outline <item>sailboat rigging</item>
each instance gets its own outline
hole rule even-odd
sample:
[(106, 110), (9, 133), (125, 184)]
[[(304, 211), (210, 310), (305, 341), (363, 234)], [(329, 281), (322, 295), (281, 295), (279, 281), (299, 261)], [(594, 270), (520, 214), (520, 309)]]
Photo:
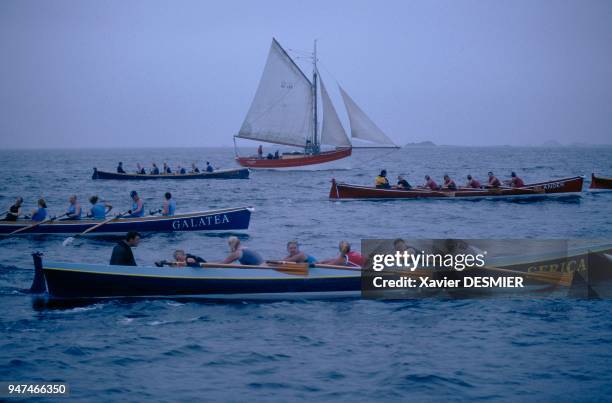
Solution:
[[(342, 125), (317, 68), (316, 40), (314, 48), (312, 82), (304, 73), (277, 41), (273, 39), (265, 66), (256, 93), (238, 134), (234, 136), (234, 145), (237, 138), (303, 148), (303, 153), (286, 153), (276, 158), (265, 158), (261, 155), (253, 157), (241, 157), (237, 155), (236, 160), (240, 165), (251, 168), (273, 169), (278, 168), (296, 168), (323, 164), (352, 156), (353, 146)], [(340, 90), (348, 115), (351, 128), (351, 137), (372, 143), (379, 147), (398, 147), (373, 122), (344, 90), (340, 86)], [(321, 132), (319, 133), (318, 99), (320, 94), (322, 105), (322, 117)], [(336, 147), (331, 151), (321, 151), (321, 145)]]

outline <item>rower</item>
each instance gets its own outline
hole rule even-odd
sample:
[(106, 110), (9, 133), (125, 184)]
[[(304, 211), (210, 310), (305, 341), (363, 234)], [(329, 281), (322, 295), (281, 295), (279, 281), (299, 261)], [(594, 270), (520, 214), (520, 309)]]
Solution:
[(445, 189), (452, 190), (456, 190), (457, 188), (456, 183), (448, 176), (450, 175), (444, 175), (444, 181), (443, 188)]
[(257, 149), (257, 155), (259, 159), (263, 159), (263, 149), (262, 145), (259, 145)]
[(200, 173), (200, 171), (194, 162), (193, 164), (192, 162), (191, 166), (192, 168), (191, 173)]
[(349, 242), (342, 240), (339, 244), (339, 255), (335, 258), (328, 259), (320, 263), (346, 266), (357, 267), (362, 267), (365, 262), (363, 256), (359, 252), (351, 250), (351, 246)]
[(274, 159), (274, 157), (272, 153), (268, 153), (266, 157), (266, 159), (270, 160)]
[(99, 200), (98, 196), (94, 195), (89, 198), (89, 201), (92, 205), (88, 217), (92, 217), (94, 219), (98, 220), (102, 220), (106, 218), (106, 214), (112, 210), (112, 205), (111, 205), (105, 201)]
[(479, 181), (475, 179), (470, 175), (468, 173), (467, 178), (466, 187), (476, 189), (480, 189), (481, 187), (481, 185)]
[(150, 174), (155, 175), (159, 175), (160, 173), (160, 171), (156, 164), (157, 163), (152, 163), (152, 168)]
[(199, 267), (201, 263), (206, 263), (206, 260), (198, 256), (187, 253), (183, 250), (178, 249), (174, 252), (173, 256), (178, 266)]
[(280, 159), (279, 149), (278, 151), (277, 149), (274, 155), (274, 159)]
[(228, 239), (228, 243), (230, 250), (230, 252), (226, 258), (221, 263), (228, 264), (237, 261), (243, 265), (261, 265), (264, 261), (260, 254), (255, 251), (248, 248), (242, 247), (239, 239), (235, 236), (230, 236)]
[(132, 209), (128, 210), (128, 214), (132, 217), (143, 217), (144, 215), (144, 204), (135, 190), (130, 191), (130, 198), (131, 196), (133, 202), (132, 205)]
[(184, 167), (181, 167), (179, 164), (178, 169), (179, 173), (181, 174), (185, 174), (187, 173)]
[(23, 203), (23, 198), (21, 197), (17, 197), (14, 204), (10, 207), (3, 221), (17, 221), (18, 218), (21, 214), (21, 207)]
[(210, 161), (206, 161), (206, 172), (210, 172), (209, 173), (214, 171), (214, 170), (213, 166), (208, 162)]
[(73, 195), (69, 197), (69, 205), (66, 211), (66, 218), (63, 220), (79, 220), (81, 219), (82, 211), (81, 207), (77, 200), (77, 195)]
[(317, 259), (310, 255), (308, 255), (300, 250), (298, 242), (296, 240), (292, 240), (287, 243), (286, 247), (288, 255), (282, 260), (286, 261), (298, 263), (302, 263), (306, 262), (310, 265), (314, 265)]
[(494, 176), (493, 172), (489, 171), (488, 174), (488, 187), (495, 188), (499, 188), (501, 185), (501, 181), (500, 183), (499, 179)]
[(437, 184), (429, 175), (425, 175), (425, 184), (422, 186), (431, 190), (439, 190), (440, 187)]
[(375, 179), (375, 186), (376, 188), (389, 189), (390, 185), (388, 180), (386, 176), (387, 176), (387, 172), (384, 168), (380, 173)]
[(122, 174), (126, 173), (124, 169), (123, 168), (122, 162), (119, 162), (117, 168), (117, 173), (121, 173)]
[(162, 206), (162, 215), (165, 216), (173, 216), (175, 213), (176, 207), (176, 203), (174, 199), (172, 199), (172, 196), (170, 192), (166, 192), (164, 195), (164, 199), (165, 199)]
[(523, 187), (525, 186), (524, 182), (521, 178), (517, 176), (517, 175), (514, 171), (512, 172), (511, 173), (511, 179), (509, 182), (510, 186), (514, 188), (518, 188)]
[(143, 175), (147, 173), (146, 172), (144, 168), (144, 167), (141, 166), (140, 163), (137, 163), (137, 174)]
[(397, 187), (399, 189), (403, 189), (407, 190), (411, 189), (411, 185), (406, 181), (402, 175), (398, 175), (397, 180), (398, 178)]
[(126, 234), (125, 239), (120, 241), (113, 249), (110, 261), (110, 265), (131, 266), (137, 266), (131, 247), (137, 247), (140, 241), (140, 234), (137, 232), (131, 231)]
[(164, 162), (163, 165), (163, 174), (171, 174), (172, 172), (170, 168), (166, 162)]
[(47, 216), (47, 206), (45, 200), (41, 198), (42, 199), (39, 199), (37, 204), (37, 208), (32, 211), (31, 220), (34, 221), (44, 221)]

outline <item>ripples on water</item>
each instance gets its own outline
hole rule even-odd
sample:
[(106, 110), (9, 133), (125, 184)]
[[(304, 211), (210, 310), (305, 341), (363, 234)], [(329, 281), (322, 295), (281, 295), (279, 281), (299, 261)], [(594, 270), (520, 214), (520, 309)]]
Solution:
[[(35, 237), (0, 240), (0, 380), (61, 380), (70, 382), (73, 396), (83, 399), (178, 399), (283, 400), (299, 398), (326, 400), (442, 400), (482, 399), (517, 400), (601, 400), (612, 392), (610, 371), (612, 332), (609, 301), (581, 300), (431, 300), (384, 302), (358, 300), (250, 303), (214, 303), (186, 299), (170, 300), (142, 299), (104, 301), (71, 306), (37, 306), (22, 291), (28, 288), (32, 273), (30, 252), (38, 249), (54, 260), (106, 262), (115, 238), (86, 239), (66, 248), (61, 245), (63, 237)], [(165, 190), (173, 191), (183, 211), (243, 205), (256, 206), (251, 228), (244, 240), (270, 258), (282, 256), (287, 239), (298, 238), (305, 249), (320, 258), (334, 255), (338, 239), (348, 239), (356, 244), (364, 237), (581, 238), (610, 238), (612, 234), (611, 194), (584, 194), (580, 197), (534, 201), (450, 201), (328, 202), (329, 178), (368, 184), (380, 168), (386, 168), (393, 177), (400, 172), (417, 184), (426, 172), (438, 178), (446, 172), (459, 179), (469, 172), (481, 178), (491, 169), (501, 176), (513, 169), (530, 181), (598, 172), (612, 173), (611, 149), (436, 148), (404, 149), (387, 155), (383, 163), (358, 154), (353, 171), (313, 172), (255, 172), (249, 181), (217, 181), (125, 183), (89, 180), (92, 166), (113, 169), (119, 159), (130, 168), (131, 162), (172, 161), (186, 164), (207, 159), (217, 166), (228, 166), (232, 152), (228, 149), (0, 152), (0, 206), (8, 205), (17, 194), (25, 195), (29, 209), (40, 195), (46, 197), (53, 213), (63, 211), (68, 193), (77, 192), (82, 201), (95, 192), (111, 200), (118, 210), (129, 204), (128, 191), (138, 189), (150, 209), (158, 205)], [(214, 260), (224, 255), (226, 237), (197, 234), (149, 235), (135, 253), (141, 264), (169, 257), (173, 248), (184, 248)]]

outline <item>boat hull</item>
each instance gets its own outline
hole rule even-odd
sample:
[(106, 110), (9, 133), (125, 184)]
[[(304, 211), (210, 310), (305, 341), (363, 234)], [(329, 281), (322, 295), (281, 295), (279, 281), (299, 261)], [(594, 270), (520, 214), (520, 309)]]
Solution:
[(352, 148), (344, 148), (331, 151), (323, 152), (313, 155), (302, 155), (296, 156), (284, 155), (279, 159), (270, 159), (251, 157), (237, 157), (236, 160), (241, 166), (253, 169), (297, 169), (305, 167), (314, 167), (315, 169), (325, 164), (345, 158), (350, 157), (352, 153)]
[[(151, 232), (169, 232), (202, 231), (216, 232), (248, 229), (252, 209), (247, 207), (217, 210), (182, 214), (171, 216), (150, 216), (138, 218), (121, 218), (103, 225), (88, 233), (88, 235), (97, 235), (117, 233), (125, 233), (129, 231), (136, 231), (144, 233)], [(85, 219), (71, 221), (54, 221), (36, 226), (30, 230), (21, 231), (18, 235), (44, 234), (79, 234), (103, 221)], [(34, 224), (29, 220), (20, 220), (16, 222), (0, 221), (0, 236), (7, 235), (16, 230)]]
[(118, 180), (175, 180), (198, 179), (249, 179), (249, 170), (245, 168), (219, 170), (212, 172), (191, 173), (183, 174), (166, 174), (162, 175), (119, 173), (100, 171), (95, 168), (91, 179)]
[(592, 190), (612, 190), (612, 178), (600, 177), (598, 177), (593, 174), (592, 173), (591, 179), (591, 183), (589, 189)]
[(477, 189), (461, 189), (453, 191), (446, 190), (434, 191), (422, 189), (405, 190), (399, 189), (382, 189), (365, 186), (342, 183), (332, 180), (329, 198), (333, 200), (344, 199), (410, 199), (433, 198), (445, 199), (468, 198), (530, 197), (545, 196), (556, 194), (581, 193), (583, 184), (583, 177), (573, 177), (556, 180), (532, 184), (519, 188)]
[[(36, 270), (42, 271), (48, 294), (52, 297), (59, 298), (151, 297), (194, 296), (214, 298), (225, 297), (242, 298), (246, 296), (263, 298), (312, 297), (358, 296), (361, 284), (360, 272), (322, 269), (311, 269), (307, 276), (293, 275), (265, 269), (190, 268), (173, 268), (114, 266), (49, 262), (42, 262), (41, 257), (35, 255)], [(38, 264), (36, 258), (41, 260)]]

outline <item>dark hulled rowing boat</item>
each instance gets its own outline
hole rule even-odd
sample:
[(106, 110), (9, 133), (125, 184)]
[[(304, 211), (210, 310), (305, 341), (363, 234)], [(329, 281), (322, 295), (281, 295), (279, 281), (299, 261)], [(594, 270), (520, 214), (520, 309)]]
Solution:
[(554, 194), (581, 193), (583, 184), (583, 177), (572, 177), (544, 182), (529, 184), (519, 188), (508, 188), (510, 187), (477, 189), (460, 188), (456, 190), (442, 190), (434, 191), (426, 189), (415, 189), (407, 190), (394, 188), (386, 189), (337, 182), (333, 178), (329, 198), (334, 200), (343, 199), (404, 199), (437, 198), (444, 199), (467, 198), (529, 197), (540, 196), (548, 196)]
[(348, 270), (318, 269), (310, 269), (308, 275), (296, 275), (268, 269), (214, 268), (201, 268), (141, 267), (98, 265), (78, 263), (43, 262), (40, 254), (35, 254), (34, 258), (36, 274), (32, 292), (40, 293), (46, 289), (50, 297), (59, 298), (141, 297), (146, 296), (193, 296), (213, 298), (282, 298), (333, 297), (358, 296), (360, 288), (360, 272)]
[(245, 168), (230, 169), (224, 170), (219, 170), (211, 172), (190, 173), (182, 174), (147, 174), (125, 173), (120, 173), (101, 171), (95, 168), (91, 179), (124, 180), (143, 180), (166, 179), (245, 179), (249, 179), (249, 169)]
[(591, 179), (591, 183), (589, 189), (592, 190), (612, 190), (612, 178), (602, 177), (595, 176), (595, 174), (592, 174)]
[[(41, 254), (34, 253), (35, 277), (30, 291), (36, 294), (46, 293), (52, 298), (161, 297), (177, 297), (184, 296), (205, 298), (256, 299), (275, 299), (357, 297), (361, 295), (362, 281), (368, 281), (369, 276), (382, 274), (371, 270), (363, 272), (359, 269), (334, 266), (310, 268), (302, 273), (292, 273), (269, 267), (257, 267), (251, 266), (192, 268), (115, 266), (83, 263), (43, 262)], [(474, 296), (504, 294), (543, 295), (569, 295), (579, 297), (612, 297), (612, 244), (578, 248), (562, 253), (556, 253), (533, 256), (516, 256), (491, 259), (484, 268), (461, 271), (447, 270), (419, 270), (407, 273), (411, 276), (423, 275), (438, 278), (462, 279), (467, 276), (524, 277), (526, 287), (517, 289), (453, 289), (441, 288), (433, 292), (443, 296)], [(409, 288), (406, 293), (407, 299), (423, 295)]]
[[(90, 232), (89, 235), (99, 235), (113, 233), (125, 233), (129, 231), (148, 232), (216, 231), (243, 230), (248, 230), (252, 208), (247, 207), (242, 207), (181, 214), (170, 216), (150, 216), (135, 218), (119, 218), (103, 225)], [(19, 233), (19, 235), (36, 234), (79, 234), (100, 223), (104, 220), (83, 219), (81, 220), (58, 220), (45, 223)], [(0, 236), (9, 234), (14, 231), (35, 224), (30, 220), (19, 220), (14, 222), (0, 221)]]

